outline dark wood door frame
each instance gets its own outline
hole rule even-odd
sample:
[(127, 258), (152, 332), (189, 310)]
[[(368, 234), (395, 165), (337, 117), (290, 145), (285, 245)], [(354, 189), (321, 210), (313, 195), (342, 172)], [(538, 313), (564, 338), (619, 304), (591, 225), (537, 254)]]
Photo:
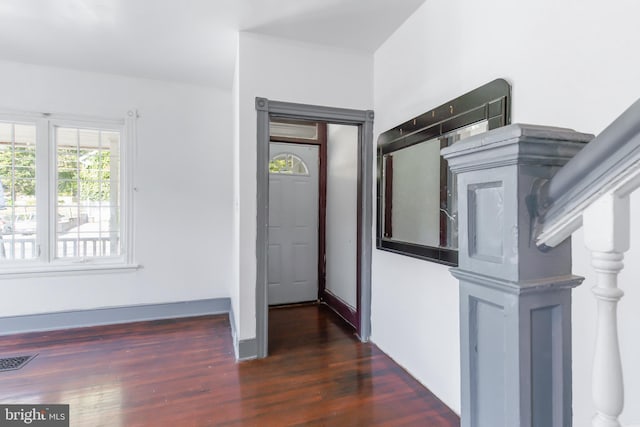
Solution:
[(358, 235), (357, 281), (360, 285), (357, 294), (356, 320), (354, 325), (361, 342), (369, 341), (371, 328), (371, 263), (373, 240), (372, 230), (373, 218), (373, 173), (374, 169), (373, 158), (373, 125), (374, 113), (370, 110), (357, 110), (273, 101), (263, 98), (256, 98), (257, 128), (257, 192), (256, 275), (256, 356), (260, 358), (266, 357), (268, 353), (268, 310), (267, 285), (268, 207), (269, 201), (268, 170), (270, 137), (269, 132), (269, 123), (272, 118), (313, 121), (359, 126), (358, 139), (358, 193), (357, 197)]

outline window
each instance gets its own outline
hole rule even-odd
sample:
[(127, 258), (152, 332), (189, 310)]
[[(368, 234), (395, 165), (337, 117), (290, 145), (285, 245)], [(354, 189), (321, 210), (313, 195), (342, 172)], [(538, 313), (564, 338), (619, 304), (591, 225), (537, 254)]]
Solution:
[(302, 159), (294, 154), (285, 153), (274, 156), (270, 161), (269, 166), (269, 172), (273, 174), (305, 175), (309, 175), (308, 167)]
[(0, 180), (2, 184), (3, 193), (0, 197), (0, 224), (2, 228), (2, 244), (0, 248), (0, 258), (5, 259), (31, 259), (37, 257), (36, 232), (35, 220), (36, 211), (36, 124), (14, 123), (0, 122)]
[(299, 122), (293, 121), (288, 121), (281, 119), (278, 122), (277, 119), (270, 122), (270, 137), (316, 140), (319, 138), (319, 128), (318, 123)]
[(130, 234), (131, 203), (129, 197), (126, 153), (131, 152), (133, 119), (111, 121), (105, 120), (36, 115), (12, 116), (0, 113), (0, 217), (0, 274), (35, 271), (78, 270), (127, 266), (132, 264)]

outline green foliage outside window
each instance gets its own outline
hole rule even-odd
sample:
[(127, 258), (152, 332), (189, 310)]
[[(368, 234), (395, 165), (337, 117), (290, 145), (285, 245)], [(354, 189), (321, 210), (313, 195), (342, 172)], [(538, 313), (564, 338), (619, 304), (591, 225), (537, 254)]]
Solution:
[(269, 164), (269, 168), (270, 172), (278, 172), (290, 169), (286, 158), (274, 158)]
[[(59, 148), (58, 153), (58, 196), (79, 197), (79, 200), (92, 201), (104, 201), (110, 199), (110, 150), (83, 150), (79, 153), (75, 148)], [(6, 196), (6, 205), (12, 205), (12, 201), (10, 196), (12, 183), (15, 196), (35, 196), (35, 149), (31, 147), (27, 148), (18, 147), (14, 150), (8, 146), (0, 147), (0, 177)]]
[(110, 177), (110, 152), (107, 150), (80, 150), (79, 154), (75, 148), (60, 148), (58, 151), (58, 194), (62, 197), (66, 196), (77, 197), (79, 196), (80, 200), (97, 201), (109, 200), (110, 196), (110, 189), (109, 185)]
[[(31, 148), (20, 148), (13, 150), (5, 146), (0, 148), (0, 176), (6, 194), (10, 193), (10, 187), (12, 176), (16, 179), (13, 184), (15, 193), (27, 196), (35, 196), (35, 149)], [(7, 204), (11, 204), (10, 197), (6, 197)]]

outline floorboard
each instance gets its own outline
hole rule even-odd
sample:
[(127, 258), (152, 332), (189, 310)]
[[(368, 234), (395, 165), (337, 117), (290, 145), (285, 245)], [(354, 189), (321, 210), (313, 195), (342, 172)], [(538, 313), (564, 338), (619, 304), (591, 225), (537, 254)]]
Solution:
[(266, 359), (236, 363), (233, 354), (228, 316), (208, 316), (186, 319), (166, 320), (41, 333), (22, 334), (0, 338), (0, 357), (38, 353), (37, 357), (20, 370), (0, 372), (0, 403), (70, 403), (71, 426), (172, 426), (412, 426), (445, 427), (460, 426), (458, 417), (374, 345), (360, 343), (349, 328), (332, 312), (323, 306), (311, 305), (272, 309), (269, 314), (270, 356)]

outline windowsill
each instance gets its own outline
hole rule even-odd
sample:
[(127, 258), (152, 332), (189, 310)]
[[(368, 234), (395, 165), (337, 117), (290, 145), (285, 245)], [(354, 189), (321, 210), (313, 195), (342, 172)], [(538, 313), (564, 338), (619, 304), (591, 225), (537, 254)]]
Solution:
[(100, 274), (119, 273), (131, 271), (135, 271), (143, 267), (137, 264), (130, 264), (114, 263), (115, 264), (102, 263), (90, 264), (80, 263), (74, 264), (49, 265), (21, 266), (19, 267), (13, 266), (6, 268), (0, 267), (0, 280), (7, 279), (57, 276), (78, 275)]

